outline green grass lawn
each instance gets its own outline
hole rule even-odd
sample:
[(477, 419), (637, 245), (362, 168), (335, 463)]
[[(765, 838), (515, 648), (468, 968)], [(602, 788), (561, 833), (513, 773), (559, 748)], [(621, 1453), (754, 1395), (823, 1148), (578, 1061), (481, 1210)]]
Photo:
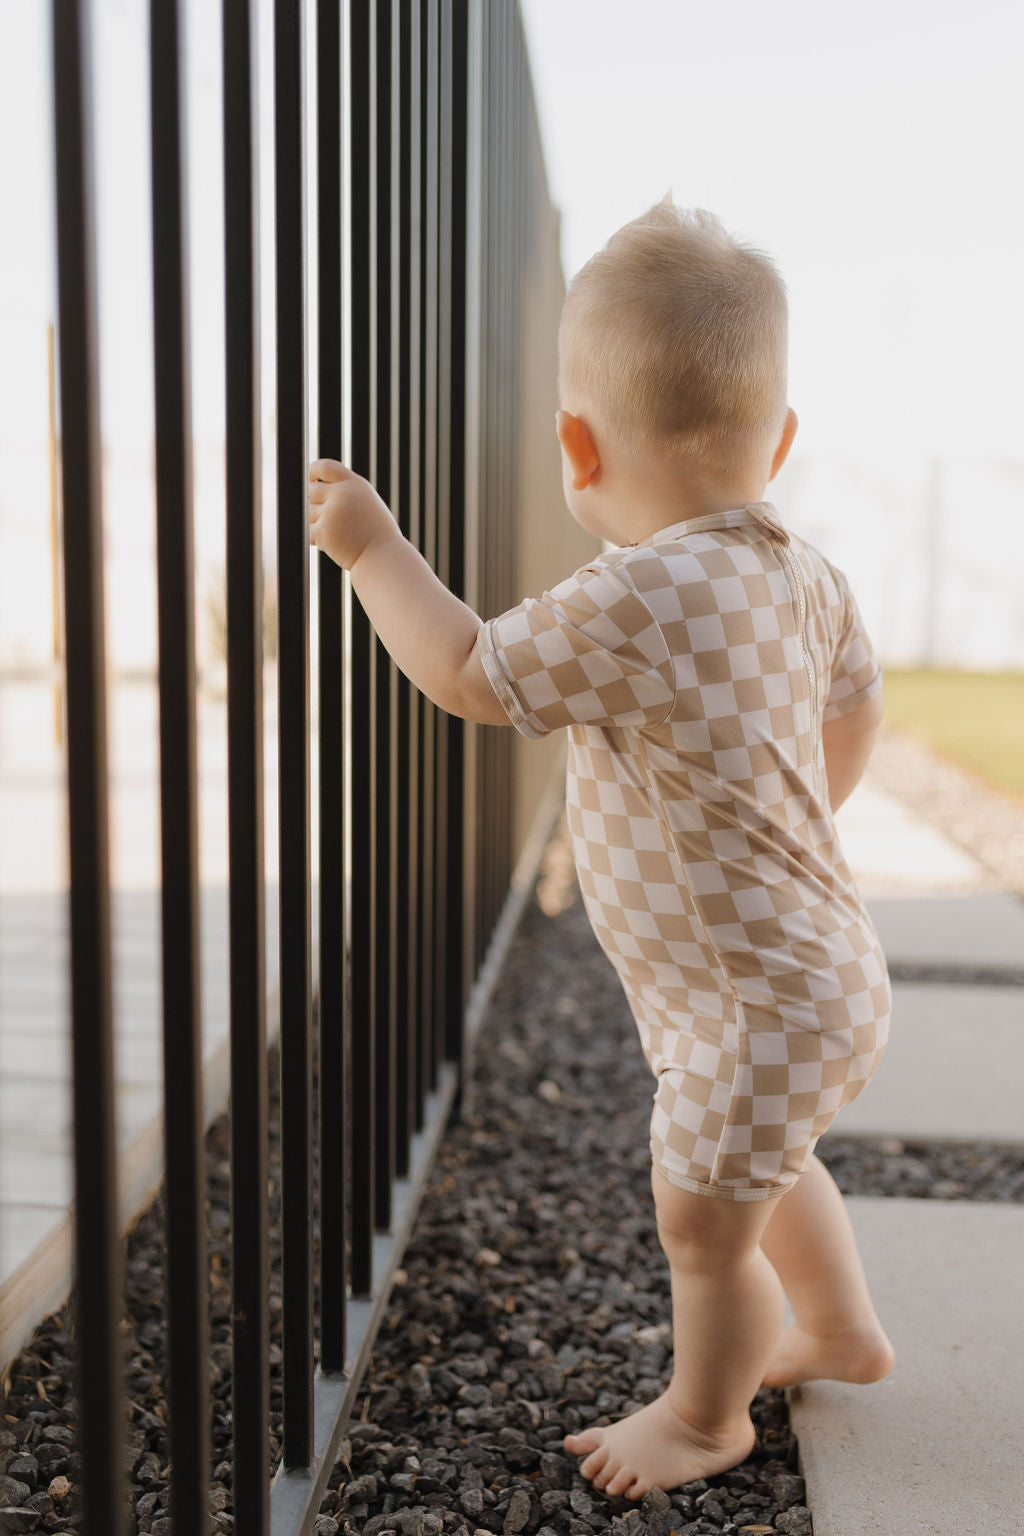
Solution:
[(887, 722), (921, 739), (935, 751), (975, 773), (997, 789), (1024, 798), (1024, 673), (987, 673), (946, 670), (906, 670), (886, 668), (884, 694)]

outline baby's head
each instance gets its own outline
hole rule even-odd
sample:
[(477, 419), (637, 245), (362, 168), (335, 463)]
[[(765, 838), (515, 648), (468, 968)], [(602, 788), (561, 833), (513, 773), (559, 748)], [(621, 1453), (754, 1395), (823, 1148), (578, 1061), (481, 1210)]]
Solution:
[(786, 418), (787, 303), (784, 284), (768, 256), (732, 238), (712, 213), (677, 208), (668, 197), (640, 217), (622, 227), (573, 279), (565, 302), (559, 332), (559, 389), (562, 408), (586, 419), (594, 432), (633, 459), (665, 459), (677, 462), (681, 472), (709, 479), (728, 479), (753, 456), (776, 445)]

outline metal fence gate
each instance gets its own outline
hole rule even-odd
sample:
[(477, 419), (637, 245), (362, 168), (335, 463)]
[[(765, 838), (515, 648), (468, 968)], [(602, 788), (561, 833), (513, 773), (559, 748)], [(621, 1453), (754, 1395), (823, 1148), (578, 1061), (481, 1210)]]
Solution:
[[(305, 0), (275, 0), (274, 27), (284, 1455), (271, 1483), (268, 1361), (267, 1056), (264, 969), (261, 431), (254, 0), (223, 0), (234, 1529), (249, 1535), (310, 1529), (410, 1224), (419, 1184), (461, 1082), (466, 1001), (505, 901), (513, 860), (513, 733), (469, 727), (440, 713), (402, 679), (354, 604), (339, 569), (318, 556), (319, 977), (311, 960), (310, 578), (305, 496), (308, 458), (338, 456), (370, 477), (443, 580), (482, 611), (501, 612), (515, 592), (522, 259), (546, 194), (521, 22), (516, 0), (318, 0), (308, 62)], [(116, 1204), (101, 483), (88, 0), (52, 0), (70, 851), (77, 1334), (86, 1529), (95, 1536), (129, 1528), (121, 1451), (120, 1245)], [(170, 1453), (174, 1529), (208, 1530), (209, 1415), (200, 996), (188, 255), (185, 211), (183, 0), (150, 0), (164, 1042)], [(316, 70), (316, 445), (307, 444), (306, 67)], [(313, 1067), (319, 1084), (320, 1176), (313, 1188)]]

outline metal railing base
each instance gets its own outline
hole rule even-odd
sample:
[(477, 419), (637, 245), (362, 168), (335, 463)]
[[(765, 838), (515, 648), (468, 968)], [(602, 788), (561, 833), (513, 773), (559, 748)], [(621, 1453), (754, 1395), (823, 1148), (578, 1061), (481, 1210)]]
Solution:
[(438, 1088), (426, 1099), (424, 1128), (411, 1139), (409, 1176), (395, 1181), (392, 1198), (392, 1224), (389, 1232), (375, 1234), (373, 1241), (374, 1290), (370, 1297), (351, 1297), (346, 1301), (347, 1333), (351, 1353), (346, 1372), (325, 1374), (318, 1367), (314, 1379), (314, 1459), (309, 1467), (277, 1471), (271, 1489), (270, 1536), (305, 1536), (313, 1527), (358, 1393), (404, 1252), (412, 1232), (419, 1205), (454, 1104), (458, 1075), (453, 1064), (445, 1064), (439, 1071)]

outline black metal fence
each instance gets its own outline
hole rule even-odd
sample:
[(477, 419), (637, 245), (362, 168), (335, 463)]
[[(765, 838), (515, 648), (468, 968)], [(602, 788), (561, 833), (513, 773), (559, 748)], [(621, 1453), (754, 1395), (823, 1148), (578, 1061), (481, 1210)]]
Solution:
[[(310, 1529), (404, 1243), (430, 1152), (460, 1091), (467, 1000), (508, 892), (514, 854), (512, 732), (478, 730), (437, 712), (395, 671), (338, 572), (318, 556), (319, 977), (313, 982), (311, 944), (310, 559), (305, 511), (307, 464), (306, 67), (316, 70), (317, 455), (339, 457), (368, 474), (409, 535), (454, 590), (486, 612), (500, 612), (520, 595), (516, 590), (523, 263), (535, 221), (547, 204), (521, 21), (515, 0), (319, 0), (308, 62), (305, 0), (277, 0), (274, 8), (284, 1428), (282, 1464), (270, 1483), (267, 1004), (264, 972), (262, 593), (257, 121), (254, 0), (223, 0), (234, 1529), (246, 1534)], [(79, 1410), (87, 1531), (116, 1536), (128, 1527), (123, 1458), (92, 134), (87, 0), (52, 0), (70, 851)], [(181, 1533), (208, 1530), (207, 1281), (199, 937), (188, 244), (184, 174), (184, 0), (150, 0), (170, 1467), (172, 1516)], [(318, 1108), (320, 1146), (316, 1189), (311, 1128)]]

